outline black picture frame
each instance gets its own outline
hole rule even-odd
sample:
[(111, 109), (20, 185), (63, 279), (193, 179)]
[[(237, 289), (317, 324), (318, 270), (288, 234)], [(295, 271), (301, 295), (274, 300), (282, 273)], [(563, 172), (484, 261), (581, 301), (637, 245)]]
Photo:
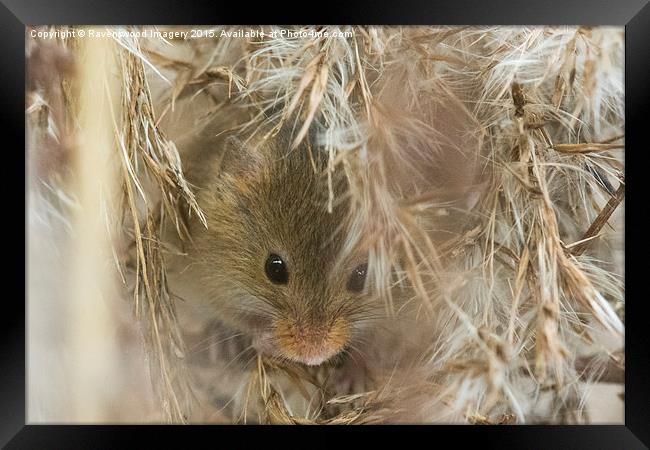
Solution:
[[(201, 0), (191, 4), (170, 0), (141, 0), (136, 3), (111, 0), (2, 0), (0, 7), (0, 78), (0, 115), (3, 128), (4, 166), (0, 166), (4, 182), (3, 203), (7, 209), (4, 223), (11, 222), (16, 229), (4, 233), (7, 243), (26, 231), (27, 215), (22, 227), (17, 218), (21, 199), (15, 188), (19, 182), (8, 182), (9, 175), (25, 176), (15, 167), (27, 166), (17, 147), (25, 148), (25, 26), (43, 24), (197, 24), (201, 23), (242, 24), (320, 23), (331, 24), (566, 25), (625, 25), (626, 35), (626, 182), (625, 243), (626, 327), (625, 424), (593, 426), (402, 426), (306, 428), (298, 427), (220, 426), (132, 426), (26, 425), (25, 306), (18, 295), (3, 294), (0, 318), (0, 445), (9, 448), (120, 448), (133, 446), (133, 438), (145, 439), (148, 448), (177, 443), (183, 448), (204, 446), (214, 448), (252, 447), (254, 436), (264, 435), (265, 445), (315, 448), (337, 446), (353, 437), (372, 438), (387, 444), (438, 446), (442, 442), (455, 446), (472, 442), (484, 448), (543, 448), (636, 449), (650, 446), (650, 393), (645, 383), (650, 379), (650, 334), (647, 330), (647, 288), (644, 284), (646, 265), (634, 262), (647, 256), (646, 206), (643, 153), (649, 151), (647, 108), (650, 90), (650, 6), (647, 0), (556, 0), (538, 1), (490, 0), (486, 1), (452, 0), (441, 2), (408, 0), (356, 3), (333, 1), (311, 5), (281, 5), (275, 2), (245, 8), (235, 2), (230, 4)], [(20, 271), (19, 263), (6, 252), (7, 267)], [(314, 431), (327, 432), (330, 438), (314, 438)], [(19, 277), (6, 274), (5, 283), (10, 284)], [(25, 300), (27, 296), (26, 266), (25, 262)], [(234, 444), (225, 444), (234, 436)], [(416, 445), (418, 438), (428, 439)]]

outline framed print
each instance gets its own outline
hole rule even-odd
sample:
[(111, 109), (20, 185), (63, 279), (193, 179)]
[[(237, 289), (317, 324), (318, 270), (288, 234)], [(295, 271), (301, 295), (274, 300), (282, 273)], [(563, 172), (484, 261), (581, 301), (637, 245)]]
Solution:
[(12, 312), (4, 315), (3, 442), (9, 448), (116, 447), (134, 436), (165, 441), (191, 433), (236, 433), (297, 433), (305, 440), (314, 432), (371, 434), (382, 440), (408, 433), (448, 433), (454, 439), (501, 447), (505, 436), (516, 448), (648, 448), (648, 341), (644, 325), (643, 266), (629, 256), (644, 257), (643, 208), (628, 204), (643, 201), (643, 153), (650, 7), (640, 0), (611, 5), (518, 5), (505, 2), (444, 5), (416, 2), (369, 8), (327, 6), (319, 13), (289, 18), (270, 6), (240, 14), (204, 2), (185, 7), (171, 2), (133, 5), (69, 2), (56, 5), (32, 2), (3, 5), (5, 114), (8, 131), (26, 152), (6, 166), (25, 165), (25, 304), (6, 296)]

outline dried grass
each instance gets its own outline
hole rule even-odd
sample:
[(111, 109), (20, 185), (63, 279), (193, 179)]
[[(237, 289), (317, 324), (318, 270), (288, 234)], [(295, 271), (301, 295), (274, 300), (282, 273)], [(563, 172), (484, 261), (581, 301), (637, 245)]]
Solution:
[[(616, 232), (604, 227), (623, 199), (623, 95), (623, 30), (607, 28), (341, 27), (355, 37), (278, 38), (176, 42), (168, 48), (157, 41), (117, 40), (122, 84), (122, 106), (115, 130), (121, 150), (124, 222), (134, 243), (135, 307), (144, 326), (154, 377), (169, 421), (183, 422), (192, 410), (191, 379), (183, 362), (185, 353), (160, 254), (161, 225), (170, 218), (180, 236), (187, 238), (179, 210), (184, 203), (201, 218), (200, 210), (184, 178), (176, 147), (160, 130), (187, 101), (208, 105), (186, 122), (198, 128), (205, 118), (233, 105), (246, 110), (250, 119), (241, 130), (272, 135), (285, 126), (293, 130), (292, 148), (304, 140), (309, 130), (316, 130), (315, 150), (329, 154), (329, 171), (342, 170), (348, 175), (354, 214), (346, 245), (348, 251), (366, 239), (370, 256), (369, 266), (388, 314), (400, 316), (392, 299), (394, 275), (411, 285), (422, 326), (435, 331), (435, 338), (422, 347), (415, 368), (388, 375), (380, 389), (350, 397), (320, 399), (322, 404), (350, 404), (339, 416), (325, 417), (322, 405), (308, 416), (294, 415), (269, 373), (286, 372), (299, 392), (308, 376), (259, 359), (247, 390), (247, 398), (262, 405), (262, 422), (290, 424), (466, 421), (472, 423), (570, 422), (583, 420), (581, 379), (595, 378), (611, 352), (598, 340), (603, 329), (622, 343), (623, 286), (604, 262), (613, 261), (612, 250), (600, 243)], [(601, 364), (577, 364), (586, 349), (597, 350)], [(443, 216), (452, 225), (446, 229), (434, 229)], [(152, 97), (149, 83), (164, 80)], [(551, 401), (541, 409), (545, 392), (550, 393)]]

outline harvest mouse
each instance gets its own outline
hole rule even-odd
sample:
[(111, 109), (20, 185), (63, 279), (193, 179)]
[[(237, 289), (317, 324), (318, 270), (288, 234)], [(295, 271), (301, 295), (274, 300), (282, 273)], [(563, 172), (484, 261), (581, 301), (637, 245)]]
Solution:
[[(309, 366), (341, 366), (349, 354), (369, 340), (370, 324), (381, 315), (383, 305), (371, 294), (366, 252), (355, 248), (342, 256), (346, 240), (350, 205), (347, 181), (342, 170), (335, 170), (328, 185), (328, 154), (322, 150), (311, 149), (309, 140), (292, 150), (289, 132), (281, 132), (274, 137), (244, 140), (238, 134), (221, 132), (216, 124), (207, 128), (189, 144), (179, 146), (187, 179), (194, 187), (198, 203), (205, 215), (207, 227), (197, 217), (188, 217), (189, 238), (180, 243), (181, 252), (167, 255), (170, 289), (180, 300), (180, 308), (193, 309), (196, 318), (217, 320), (240, 337), (246, 338), (257, 353), (279, 362)], [(333, 191), (333, 208), (328, 211), (329, 185)]]

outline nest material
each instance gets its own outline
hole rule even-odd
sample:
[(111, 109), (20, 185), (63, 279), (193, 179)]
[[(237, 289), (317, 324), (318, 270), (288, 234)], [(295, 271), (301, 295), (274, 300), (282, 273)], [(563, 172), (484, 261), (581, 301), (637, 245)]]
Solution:
[[(621, 228), (608, 229), (607, 222), (624, 198), (623, 153), (623, 30), (610, 28), (402, 27), (305, 27), (306, 37), (223, 38), (162, 42), (158, 39), (115, 38), (116, 50), (120, 55), (123, 105), (116, 131), (123, 170), (125, 228), (134, 241), (135, 300), (144, 328), (156, 383), (169, 421), (185, 421), (192, 409), (191, 380), (184, 364), (186, 351), (178, 329), (160, 252), (163, 215), (171, 218), (181, 236), (184, 232), (178, 206), (184, 201), (195, 214), (202, 215), (184, 178), (176, 149), (163, 130), (174, 138), (199, 128), (206, 119), (231, 107), (243, 110), (250, 119), (241, 125), (242, 132), (274, 134), (282, 127), (292, 128), (294, 148), (314, 129), (316, 150), (329, 153), (329, 171), (345, 170), (356, 212), (346, 245), (349, 249), (370, 236), (369, 266), (389, 315), (399, 315), (392, 306), (390, 281), (395, 273), (408, 280), (422, 309), (420, 326), (435, 330), (435, 339), (423, 346), (417, 365), (389, 378), (379, 390), (323, 402), (355, 405), (334, 417), (292, 415), (269, 372), (286, 370), (260, 361), (247, 391), (262, 404), (263, 420), (269, 423), (353, 423), (466, 421), (474, 423), (571, 422), (584, 420), (582, 381), (597, 379), (610, 362), (621, 365), (623, 288), (613, 261)], [(334, 31), (351, 32), (351, 37), (332, 36)], [(614, 347), (603, 335), (615, 336)]]

